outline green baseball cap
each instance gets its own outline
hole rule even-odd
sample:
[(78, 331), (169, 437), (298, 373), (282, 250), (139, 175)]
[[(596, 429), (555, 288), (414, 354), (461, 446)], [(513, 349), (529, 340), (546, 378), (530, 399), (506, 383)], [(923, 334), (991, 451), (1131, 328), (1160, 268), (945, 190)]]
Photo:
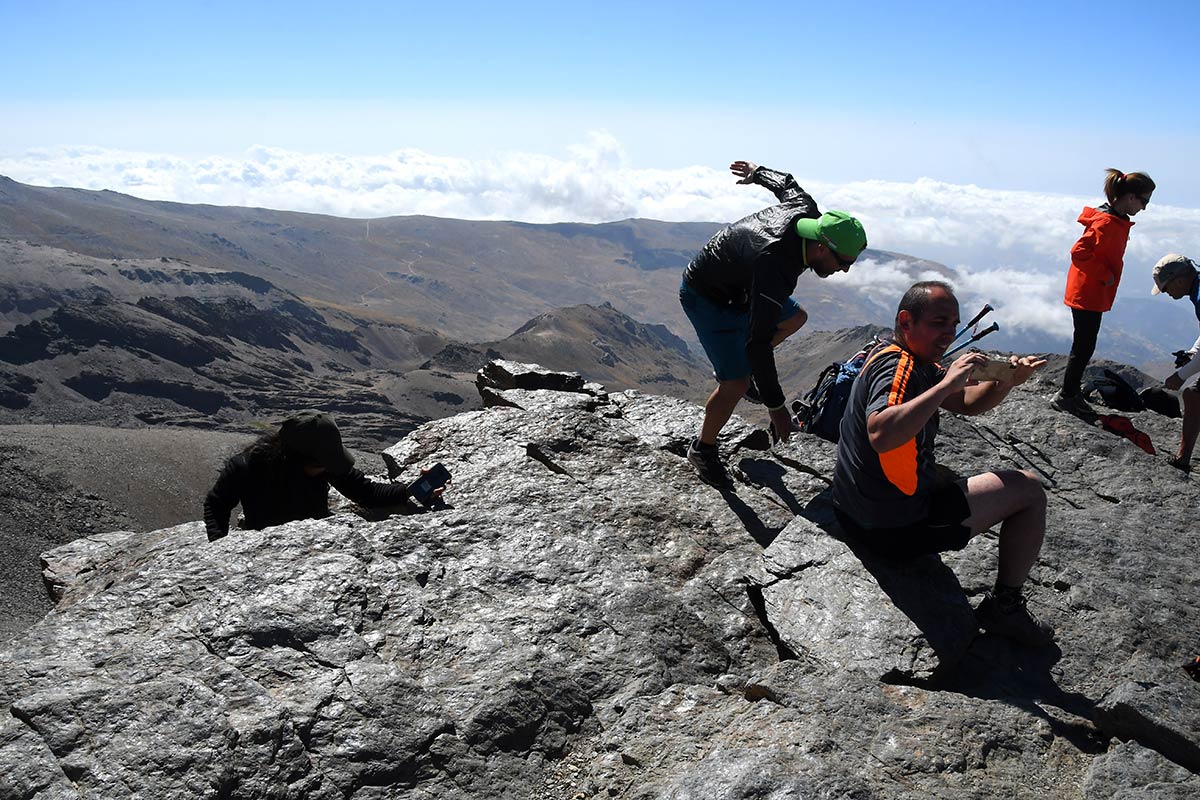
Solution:
[(795, 224), (797, 233), (804, 238), (817, 241), (824, 244), (844, 259), (854, 260), (867, 246), (866, 236), (862, 225), (854, 216), (842, 211), (827, 211), (817, 219), (807, 218), (798, 219)]

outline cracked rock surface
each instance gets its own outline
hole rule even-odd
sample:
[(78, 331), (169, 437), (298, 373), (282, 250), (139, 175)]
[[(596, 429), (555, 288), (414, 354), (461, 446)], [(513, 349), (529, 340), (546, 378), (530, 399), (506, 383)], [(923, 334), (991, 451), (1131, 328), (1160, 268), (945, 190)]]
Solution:
[[(75, 541), (43, 555), (57, 608), (0, 654), (0, 798), (921, 798), (940, 797), (1185, 798), (1200, 790), (1199, 686), (1179, 668), (1200, 642), (1195, 571), (1197, 490), (1190, 480), (1126, 442), (1046, 409), (1047, 387), (1024, 387), (992, 414), (970, 420), (944, 415), (939, 452), (947, 467), (964, 474), (1007, 465), (1037, 470), (1050, 490), (1050, 530), (1031, 584), (1032, 605), (1058, 629), (1058, 646), (1032, 651), (978, 633), (971, 610), (994, 577), (996, 537), (985, 534), (960, 553), (898, 565), (860, 559), (840, 539), (827, 499), (834, 447), (807, 436), (770, 450), (765, 435), (734, 418), (720, 445), (737, 481), (724, 493), (698, 482), (683, 455), (703, 413), (690, 403), (632, 392), (610, 393), (593, 384), (508, 362), (483, 371), (478, 384), (488, 408), (423, 425), (384, 454), (390, 472), (404, 480), (437, 460), (450, 468), (449, 506), (422, 514), (368, 520), (343, 503), (335, 515), (207, 542), (200, 522), (144, 534), (108, 533)], [(1136, 423), (1165, 442), (1179, 430), (1140, 414)]]

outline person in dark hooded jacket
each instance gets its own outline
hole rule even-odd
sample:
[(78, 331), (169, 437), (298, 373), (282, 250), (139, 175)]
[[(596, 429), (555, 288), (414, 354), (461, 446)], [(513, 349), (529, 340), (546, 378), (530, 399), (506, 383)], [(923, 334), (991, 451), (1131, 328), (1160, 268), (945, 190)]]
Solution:
[(689, 447), (688, 458), (704, 481), (720, 487), (729, 481), (716, 447), (717, 436), (743, 395), (767, 405), (774, 433), (785, 441), (789, 437), (791, 422), (777, 372), (772, 350), (806, 323), (808, 315), (791, 297), (800, 274), (808, 270), (822, 278), (847, 270), (866, 247), (866, 235), (859, 220), (841, 210), (821, 213), (812, 197), (790, 175), (745, 161), (736, 161), (729, 167), (742, 184), (755, 184), (770, 190), (780, 202), (721, 229), (684, 270), (679, 299), (713, 367), (718, 384), (706, 403), (702, 430)]
[(372, 481), (354, 466), (354, 457), (343, 446), (338, 428), (330, 414), (306, 410), (284, 420), (278, 431), (262, 437), (226, 462), (204, 502), (204, 516), (207, 536), (210, 542), (228, 535), (231, 512), (241, 502), (246, 529), (259, 530), (297, 520), (321, 518), (329, 515), (328, 492), (331, 485), (348, 498), (361, 506), (373, 508), (405, 504), (410, 495), (405, 485)]

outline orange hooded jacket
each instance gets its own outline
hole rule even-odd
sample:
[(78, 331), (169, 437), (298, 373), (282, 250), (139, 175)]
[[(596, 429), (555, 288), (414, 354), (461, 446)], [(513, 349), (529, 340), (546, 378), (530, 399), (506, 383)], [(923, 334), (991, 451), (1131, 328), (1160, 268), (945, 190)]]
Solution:
[(1084, 207), (1077, 221), (1085, 227), (1084, 233), (1071, 249), (1072, 262), (1068, 273), (1064, 301), (1069, 307), (1088, 311), (1105, 312), (1111, 309), (1116, 295), (1123, 267), (1123, 258), (1130, 230), (1134, 223), (1130, 220), (1102, 208)]

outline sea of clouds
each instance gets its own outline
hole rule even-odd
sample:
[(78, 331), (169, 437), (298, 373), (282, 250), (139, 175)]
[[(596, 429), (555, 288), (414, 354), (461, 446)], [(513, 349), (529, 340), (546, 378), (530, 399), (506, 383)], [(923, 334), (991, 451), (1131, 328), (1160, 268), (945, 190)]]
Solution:
[[(56, 147), (0, 156), (0, 173), (28, 184), (113, 190), (152, 200), (259, 207), (358, 217), (420, 214), (469, 219), (602, 222), (634, 217), (676, 221), (729, 221), (748, 214), (772, 201), (762, 188), (738, 185), (722, 164), (659, 170), (633, 166), (618, 140), (600, 130), (558, 156), (510, 151), (472, 160), (406, 148), (375, 156), (300, 152), (265, 146), (254, 146), (238, 156), (187, 157), (92, 147)], [(809, 180), (792, 164), (770, 164), (791, 170), (822, 207), (846, 209), (863, 220), (871, 247), (938, 261), (957, 270), (960, 296), (990, 298), (1010, 327), (1060, 336), (1070, 335), (1070, 317), (1062, 312), (1061, 297), (1070, 246), (1082, 230), (1075, 220), (1082, 206), (1102, 203), (1100, 173), (1095, 197), (989, 189), (922, 178), (913, 182), (862, 181), (840, 184)], [(1200, 257), (1200, 210), (1152, 204), (1137, 220), (1127, 251), (1125, 280), (1148, 290), (1150, 269), (1159, 256), (1174, 251)], [(836, 280), (891, 305), (912, 279), (898, 268), (864, 263)]]

